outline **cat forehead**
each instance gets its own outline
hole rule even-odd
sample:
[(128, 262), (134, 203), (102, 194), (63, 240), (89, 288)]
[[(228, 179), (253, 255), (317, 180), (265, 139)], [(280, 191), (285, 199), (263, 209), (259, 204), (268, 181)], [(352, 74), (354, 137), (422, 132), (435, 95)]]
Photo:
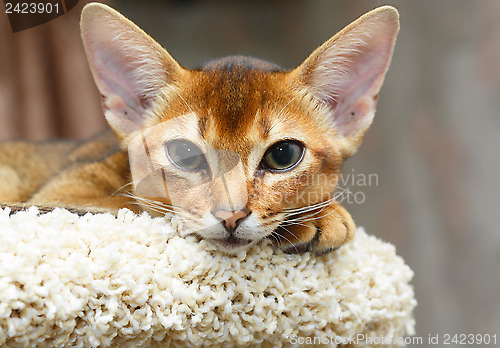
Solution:
[(208, 63), (199, 68), (188, 71), (174, 96), (175, 102), (165, 103), (162, 120), (166, 120), (189, 114), (189, 127), (176, 127), (179, 131), (178, 136), (199, 141), (217, 149), (237, 152), (240, 156), (245, 157), (260, 144), (266, 146), (273, 142), (287, 138), (301, 139), (306, 130), (311, 126), (311, 120), (297, 95), (286, 71), (271, 63), (254, 58), (236, 56), (219, 59)]
[(279, 107), (280, 102), (291, 98), (287, 95), (284, 79), (284, 73), (280, 68), (270, 63), (253, 58), (245, 57), (228, 57), (208, 63), (199, 70), (194, 72), (196, 76), (193, 80), (192, 86), (188, 92), (188, 98), (191, 98), (191, 105), (199, 117), (199, 131), (203, 137), (208, 137), (212, 134), (224, 135), (222, 134), (244, 135), (258, 127), (264, 136), (268, 131), (269, 123), (266, 110)]
[(282, 68), (275, 64), (264, 60), (253, 57), (245, 56), (229, 56), (209, 61), (203, 64), (194, 70), (212, 71), (223, 70), (230, 71), (236, 69), (258, 70), (262, 72), (281, 72), (284, 70)]

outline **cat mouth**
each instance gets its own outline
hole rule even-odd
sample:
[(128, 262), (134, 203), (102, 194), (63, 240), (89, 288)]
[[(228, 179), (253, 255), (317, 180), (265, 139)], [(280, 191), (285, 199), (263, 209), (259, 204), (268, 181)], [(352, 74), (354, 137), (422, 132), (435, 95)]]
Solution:
[(210, 241), (216, 245), (216, 246), (222, 248), (224, 250), (229, 251), (241, 248), (242, 247), (247, 246), (253, 242), (253, 240), (239, 238), (232, 235), (229, 236), (224, 238), (216, 239), (210, 239)]

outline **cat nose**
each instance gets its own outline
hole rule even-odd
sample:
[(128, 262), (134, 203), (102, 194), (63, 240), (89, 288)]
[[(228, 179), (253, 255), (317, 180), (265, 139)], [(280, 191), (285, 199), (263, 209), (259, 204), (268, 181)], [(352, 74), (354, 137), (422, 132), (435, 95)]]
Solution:
[(221, 209), (215, 212), (214, 216), (220, 220), (225, 228), (229, 233), (233, 233), (241, 222), (250, 215), (251, 212), (245, 208), (241, 210), (229, 211)]

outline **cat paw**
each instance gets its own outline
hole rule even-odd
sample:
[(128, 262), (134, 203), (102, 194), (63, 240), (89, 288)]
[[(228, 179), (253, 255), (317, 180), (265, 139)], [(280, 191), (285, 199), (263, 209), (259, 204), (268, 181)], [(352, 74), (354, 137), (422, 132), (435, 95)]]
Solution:
[(275, 243), (287, 253), (296, 253), (311, 252), (317, 255), (322, 255), (328, 253), (337, 249), (351, 239), (355, 231), (355, 225), (349, 213), (341, 205), (335, 204), (314, 214), (318, 218), (312, 219), (310, 211), (307, 215), (307, 219), (296, 216), (285, 221), (273, 234)]

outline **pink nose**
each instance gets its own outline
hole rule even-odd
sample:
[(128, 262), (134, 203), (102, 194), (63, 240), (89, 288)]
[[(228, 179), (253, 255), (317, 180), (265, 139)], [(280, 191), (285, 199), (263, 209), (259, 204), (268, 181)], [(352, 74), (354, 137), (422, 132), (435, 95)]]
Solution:
[(251, 214), (247, 209), (242, 210), (232, 211), (222, 210), (222, 209), (217, 211), (214, 215), (216, 218), (220, 219), (225, 228), (229, 233), (233, 233), (241, 222)]

